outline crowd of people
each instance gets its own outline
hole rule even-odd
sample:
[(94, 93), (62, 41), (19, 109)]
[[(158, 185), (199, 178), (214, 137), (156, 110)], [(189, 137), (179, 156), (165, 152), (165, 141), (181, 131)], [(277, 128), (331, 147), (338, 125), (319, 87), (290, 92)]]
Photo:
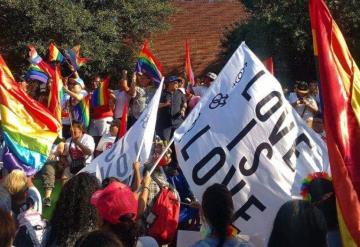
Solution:
[[(106, 178), (102, 183), (93, 175), (86, 173), (76, 174), (96, 157), (111, 147), (116, 140), (126, 104), (128, 109), (127, 124), (128, 129), (135, 123), (150, 101), (156, 90), (156, 86), (146, 74), (132, 73), (130, 81), (127, 70), (122, 71), (121, 78), (115, 89), (107, 89), (108, 104), (90, 108), (90, 124), (87, 129), (72, 111), (74, 107), (103, 83), (104, 79), (96, 75), (89, 84), (85, 84), (74, 68), (70, 65), (70, 76), (63, 77), (65, 96), (62, 105), (62, 138), (58, 140), (41, 172), (33, 176), (27, 176), (22, 170), (2, 171), (0, 191), (0, 246), (124, 246), (128, 247), (143, 246), (176, 246), (176, 230), (181, 229), (200, 230), (203, 239), (192, 246), (253, 246), (251, 239), (238, 235), (238, 230), (233, 226), (234, 208), (231, 192), (224, 185), (214, 184), (206, 189), (200, 204), (193, 194), (178, 164), (173, 146), (168, 150), (152, 174), (148, 172), (152, 168), (177, 129), (217, 77), (215, 73), (209, 72), (194, 85), (188, 85), (183, 78), (174, 75), (165, 77), (163, 92), (160, 101), (154, 141), (151, 156), (142, 169), (139, 162), (134, 161), (132, 181), (120, 181), (114, 177)], [(331, 183), (322, 178), (314, 179), (311, 201), (296, 200), (285, 203), (278, 211), (268, 246), (340, 246), (337, 227), (335, 197)], [(297, 82), (293, 92), (289, 93), (284, 90), (289, 102), (308, 126), (324, 137), (322, 123), (320, 101), (316, 82)], [(52, 78), (46, 84), (33, 80), (29, 81), (21, 77), (19, 81), (21, 88), (35, 99), (47, 106), (47, 99)], [(59, 199), (55, 202), (52, 196), (56, 179), (61, 179), (62, 187)], [(42, 208), (56, 205), (52, 217), (47, 222), (42, 216)], [(43, 198), (32, 182), (36, 178), (42, 180), (45, 191)], [(155, 210), (162, 212), (161, 216), (154, 214)]]

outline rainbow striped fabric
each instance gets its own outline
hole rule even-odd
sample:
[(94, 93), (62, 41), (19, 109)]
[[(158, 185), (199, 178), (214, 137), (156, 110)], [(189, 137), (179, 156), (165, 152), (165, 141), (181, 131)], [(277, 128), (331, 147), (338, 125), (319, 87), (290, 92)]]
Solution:
[(101, 106), (108, 105), (109, 101), (108, 87), (110, 78), (108, 77), (104, 79), (100, 84), (94, 91), (91, 97), (91, 106), (93, 107), (97, 107)]
[(54, 62), (62, 62), (64, 61), (64, 57), (55, 45), (56, 44), (52, 43), (49, 46), (49, 61)]
[(57, 120), (61, 123), (61, 113), (62, 109), (61, 105), (64, 99), (64, 94), (63, 85), (60, 68), (57, 64), (55, 71), (55, 77), (50, 87), (50, 90), (48, 102), (48, 107), (50, 111)]
[(327, 144), (334, 189), (336, 194), (338, 219), (342, 242), (343, 246), (360, 246), (360, 151), (360, 71), (355, 62), (348, 48), (344, 37), (323, 0), (310, 0), (309, 6), (315, 56), (318, 57), (321, 87), (321, 93), (323, 101), (323, 112)]
[(150, 77), (152, 80), (158, 84), (160, 84), (161, 81), (163, 76), (162, 75), (162, 69), (161, 65), (148, 48), (147, 41), (145, 40), (141, 51), (139, 55), (136, 67), (136, 72), (141, 73), (143, 73)]
[(82, 122), (85, 128), (89, 128), (88, 127), (90, 123), (90, 95), (86, 95), (79, 103), (73, 107), (73, 111), (74, 119), (75, 120)]
[(14, 78), (2, 57), (0, 55), (0, 101), (1, 123), (4, 134), (5, 143), (8, 148), (16, 157), (19, 161), (37, 172), (42, 168), (51, 150), (52, 145), (58, 136), (58, 131), (62, 128), (59, 123), (45, 107), (21, 90), (19, 84), (15, 82)]
[(75, 69), (77, 70), (82, 66), (90, 60), (88, 58), (84, 58), (80, 57), (80, 45), (78, 45), (74, 47), (71, 50), (69, 49), (65, 51), (66, 53), (67, 58), (68, 58)]
[(28, 80), (37, 80), (44, 83), (47, 83), (48, 79), (48, 77), (47, 73), (42, 70), (38, 65), (32, 64), (31, 64), (25, 76), (25, 79)]

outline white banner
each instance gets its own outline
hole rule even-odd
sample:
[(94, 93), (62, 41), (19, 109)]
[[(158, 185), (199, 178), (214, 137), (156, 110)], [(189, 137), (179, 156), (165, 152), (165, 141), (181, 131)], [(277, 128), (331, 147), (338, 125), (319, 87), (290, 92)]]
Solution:
[(209, 90), (189, 116), (175, 133), (175, 146), (179, 164), (194, 194), (200, 201), (206, 188), (215, 183), (221, 183), (226, 185), (233, 195), (235, 210), (235, 219), (234, 224), (243, 234), (247, 234), (261, 241), (262, 245), (266, 245), (276, 213), (282, 204), (290, 199), (300, 197), (301, 182), (308, 174), (319, 171), (329, 172), (329, 164), (326, 146), (319, 136), (309, 128), (293, 109), (284, 97), (280, 83), (267, 71), (261, 61), (243, 43), (233, 55)]
[(79, 172), (88, 172), (96, 175), (96, 176), (101, 182), (104, 178), (111, 177), (116, 177), (123, 181), (129, 178), (133, 171), (132, 165), (136, 160), (140, 146), (143, 145), (140, 155), (139, 160), (143, 164), (149, 157), (152, 147), (155, 128), (159, 103), (163, 85), (163, 80), (159, 86), (155, 94), (145, 110), (134, 124), (121, 139), (114, 143), (110, 149), (105, 151), (97, 157), (87, 166)]

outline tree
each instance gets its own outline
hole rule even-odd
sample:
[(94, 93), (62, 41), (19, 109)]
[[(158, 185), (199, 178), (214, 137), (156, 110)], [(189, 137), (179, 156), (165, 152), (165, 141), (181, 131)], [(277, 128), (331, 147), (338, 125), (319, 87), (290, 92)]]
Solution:
[[(226, 32), (223, 42), (224, 53), (222, 55), (227, 59), (239, 45), (243, 41), (262, 59), (272, 56), (275, 63), (276, 76), (284, 83), (291, 82), (295, 80), (307, 80), (316, 79), (316, 70), (314, 60), (310, 19), (308, 11), (308, 0), (243, 0), (244, 4), (251, 13), (251, 17), (247, 22), (235, 25), (234, 27)], [(354, 0), (343, 1), (335, 0), (328, 0), (327, 2), (330, 9), (335, 20), (340, 27), (346, 39), (355, 60), (359, 60), (360, 56), (360, 1)]]
[(117, 76), (122, 68), (133, 69), (135, 56), (139, 50), (139, 43), (149, 34), (166, 28), (166, 18), (174, 11), (168, 1), (160, 0), (135, 0), (131, 1), (121, 0), (31, 0), (27, 1), (17, 0), (1, 0), (0, 5), (0, 52), (5, 58), (12, 70), (22, 73), (26, 70), (28, 53), (26, 46), (32, 43), (37, 49), (45, 57), (50, 41), (54, 41), (60, 49), (69, 49), (80, 43), (82, 57), (90, 58), (90, 62), (82, 69), (84, 75), (89, 76), (95, 73), (106, 73)]

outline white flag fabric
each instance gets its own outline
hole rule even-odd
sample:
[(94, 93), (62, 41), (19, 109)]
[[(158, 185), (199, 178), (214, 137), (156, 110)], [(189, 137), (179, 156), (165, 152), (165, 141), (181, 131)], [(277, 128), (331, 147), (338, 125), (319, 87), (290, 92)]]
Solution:
[(321, 171), (329, 172), (329, 164), (326, 146), (320, 137), (308, 127), (284, 97), (280, 83), (268, 72), (262, 63), (250, 50), (246, 45), (242, 43), (217, 78), (206, 94), (175, 133), (175, 146), (179, 164), (195, 196), (200, 200), (205, 189), (215, 183), (225, 184), (232, 194), (235, 208), (235, 218), (234, 225), (244, 234), (249, 235), (261, 241), (260, 246), (267, 243), (277, 211), (283, 203), (294, 198), (300, 198), (301, 181), (311, 173)]
[(96, 176), (101, 182), (104, 178), (111, 177), (116, 177), (122, 181), (126, 181), (133, 172), (132, 165), (136, 160), (140, 146), (143, 145), (139, 159), (143, 163), (148, 159), (151, 151), (155, 129), (156, 122), (159, 103), (163, 85), (163, 80), (162, 80), (155, 94), (145, 110), (134, 124), (121, 139), (114, 143), (110, 149), (105, 151), (93, 160), (90, 164), (79, 172), (88, 172), (96, 175)]

